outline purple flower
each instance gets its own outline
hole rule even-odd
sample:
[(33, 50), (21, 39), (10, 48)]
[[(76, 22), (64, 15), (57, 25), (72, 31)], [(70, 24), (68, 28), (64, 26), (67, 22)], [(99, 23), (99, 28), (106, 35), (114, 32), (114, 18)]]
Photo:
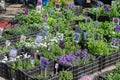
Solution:
[(69, 8), (75, 8), (75, 7), (74, 3), (70, 4), (69, 3)]
[(115, 29), (116, 32), (120, 32), (120, 26), (116, 26)]
[(111, 7), (109, 6), (105, 6), (104, 10), (107, 12), (110, 12), (111, 11)]

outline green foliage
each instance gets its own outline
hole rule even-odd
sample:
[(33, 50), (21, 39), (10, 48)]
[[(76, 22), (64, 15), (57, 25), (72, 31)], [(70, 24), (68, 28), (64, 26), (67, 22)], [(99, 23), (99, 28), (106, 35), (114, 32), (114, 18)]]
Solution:
[(94, 40), (90, 39), (88, 42), (88, 48), (89, 52), (95, 55), (100, 55), (105, 56), (110, 54), (110, 50), (109, 45), (102, 40), (95, 42)]
[(72, 72), (68, 71), (61, 71), (59, 76), (59, 80), (72, 80), (73, 78)]

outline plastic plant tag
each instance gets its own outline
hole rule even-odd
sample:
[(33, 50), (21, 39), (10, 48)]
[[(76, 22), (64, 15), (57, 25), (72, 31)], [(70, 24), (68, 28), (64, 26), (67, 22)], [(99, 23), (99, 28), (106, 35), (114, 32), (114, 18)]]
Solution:
[(45, 25), (44, 26), (44, 30), (49, 30), (49, 26)]
[(28, 9), (25, 9), (25, 14), (28, 18), (28, 13), (29, 13)]
[(120, 43), (120, 39), (118, 38), (112, 38), (111, 47), (115, 48), (119, 48)]
[(83, 76), (79, 79), (82, 80), (93, 80), (91, 77), (86, 75), (87, 76)]
[(42, 57), (40, 59), (40, 66), (43, 68), (47, 68), (48, 66), (48, 61), (50, 61), (46, 58)]
[(91, 22), (91, 18), (86, 18), (85, 21), (86, 23), (90, 23)]
[(119, 18), (113, 18), (113, 24), (119, 25)]
[(120, 25), (117, 25), (115, 28), (115, 32), (120, 32)]
[(57, 39), (59, 40), (63, 40), (64, 38), (64, 34), (62, 33), (57, 32), (56, 35)]
[(60, 11), (58, 10), (60, 10), (60, 4), (58, 3), (57, 2), (55, 6), (56, 10)]
[(84, 34), (84, 40), (88, 40), (88, 32), (85, 31)]
[(44, 24), (47, 24), (48, 20), (48, 14), (45, 14), (44, 17)]
[(44, 37), (48, 35), (49, 33), (49, 31), (45, 30), (42, 31), (42, 36)]
[(58, 74), (58, 70), (59, 64), (57, 63), (55, 64), (56, 74)]
[(18, 49), (12, 48), (9, 54), (10, 57), (14, 57), (14, 59), (17, 55), (17, 50)]
[(93, 38), (95, 42), (96, 40), (96, 42), (100, 40), (100, 34), (98, 33), (93, 33)]
[(3, 32), (4, 29), (2, 28), (0, 28), (0, 38), (2, 36)]
[(75, 31), (76, 33), (80, 33), (81, 35), (82, 31), (81, 27), (77, 26), (76, 28), (75, 26)]
[(55, 69), (58, 69), (59, 65), (57, 62), (55, 65)]
[(42, 6), (42, 0), (38, 0), (37, 5)]
[(35, 64), (35, 60), (33, 59), (31, 59), (31, 64), (34, 65)]
[(57, 32), (59, 32), (60, 29), (58, 24), (54, 24), (54, 30)]
[(86, 3), (91, 3), (91, 0), (86, 0)]
[(7, 39), (5, 43), (6, 47), (10, 46), (11, 42), (8, 40)]
[(65, 47), (65, 42), (64, 41), (60, 41), (59, 45), (61, 49), (64, 49)]
[(115, 3), (115, 1), (112, 0), (111, 3), (112, 7)]
[(50, 11), (50, 16), (53, 16), (54, 12), (54, 10), (52, 8)]
[(62, 12), (58, 12), (58, 20), (62, 20)]
[(74, 40), (77, 44), (79, 42), (80, 34), (81, 33), (75, 33), (75, 38)]
[(37, 13), (41, 13), (42, 10), (42, 6), (41, 5), (37, 5), (36, 7), (36, 11)]
[(94, 22), (94, 26), (96, 29), (99, 28), (99, 23), (100, 22), (96, 21)]
[(21, 34), (20, 42), (25, 42), (26, 40), (26, 36), (22, 35)]
[(41, 34), (37, 34), (36, 39), (37, 44), (38, 43), (42, 42), (43, 36)]

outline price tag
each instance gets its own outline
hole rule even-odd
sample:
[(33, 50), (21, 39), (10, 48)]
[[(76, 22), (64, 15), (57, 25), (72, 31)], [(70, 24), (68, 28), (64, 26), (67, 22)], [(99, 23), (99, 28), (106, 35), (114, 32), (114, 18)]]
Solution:
[(119, 25), (119, 18), (113, 18), (113, 24)]
[(79, 33), (75, 33), (75, 38), (74, 40), (77, 44), (79, 42), (80, 34)]
[(43, 36), (39, 34), (37, 34), (36, 39), (37, 44), (38, 43), (42, 42)]
[(0, 38), (2, 36), (3, 32), (4, 29), (2, 28), (0, 28)]
[(26, 40), (26, 36), (22, 35), (21, 34), (20, 42), (25, 42)]
[(56, 10), (60, 11), (58, 10), (60, 10), (60, 4), (58, 3), (57, 2), (55, 6)]
[(42, 57), (40, 59), (40, 66), (43, 68), (47, 68), (48, 66), (48, 61), (50, 61), (46, 58)]
[(17, 55), (17, 49), (13, 48), (13, 50), (12, 48), (9, 54), (10, 57), (14, 57), (14, 59)]
[(119, 25), (115, 27), (115, 32), (120, 32), (120, 25)]

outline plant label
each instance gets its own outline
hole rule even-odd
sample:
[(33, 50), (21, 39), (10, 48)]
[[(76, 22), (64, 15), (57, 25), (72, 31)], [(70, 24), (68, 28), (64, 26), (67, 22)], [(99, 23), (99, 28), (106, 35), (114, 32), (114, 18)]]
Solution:
[(55, 24), (54, 25), (54, 29), (56, 32), (60, 30), (59, 27), (59, 25)]
[(27, 17), (29, 12), (28, 9), (25, 9), (25, 14)]
[(58, 12), (58, 20), (62, 20), (62, 12)]
[(100, 40), (100, 34), (98, 33), (93, 33), (93, 38), (95, 42), (96, 40), (96, 42)]
[(120, 32), (120, 25), (119, 25), (115, 27), (115, 32)]
[(0, 28), (0, 38), (2, 36), (3, 32), (4, 29), (2, 28)]
[(50, 61), (46, 58), (42, 57), (40, 59), (40, 66), (43, 68), (47, 68), (48, 66), (48, 61)]
[(120, 39), (118, 38), (112, 38), (111, 47), (115, 48), (119, 48), (120, 43)]
[(36, 11), (37, 13), (41, 13), (42, 9), (42, 7), (43, 6), (40, 5), (36, 6)]
[(49, 33), (49, 31), (45, 30), (42, 31), (42, 36), (44, 37), (48, 35)]
[(115, 1), (112, 0), (111, 3), (112, 7), (115, 3)]
[(91, 3), (91, 0), (86, 0), (86, 3)]
[(26, 36), (22, 35), (21, 34), (20, 42), (25, 42), (26, 40)]
[(36, 39), (37, 44), (38, 43), (42, 42), (43, 36), (39, 34), (37, 34)]
[(35, 60), (33, 59), (31, 59), (31, 64), (34, 65), (35, 64)]
[(85, 21), (86, 23), (90, 23), (91, 22), (91, 18), (86, 18)]
[(45, 25), (44, 26), (44, 30), (49, 30), (49, 26)]
[(55, 65), (55, 69), (58, 69), (59, 65), (57, 62)]
[(88, 32), (84, 32), (84, 40), (88, 40)]
[(10, 46), (11, 42), (8, 40), (7, 39), (5, 43), (6, 47)]
[(113, 24), (119, 25), (119, 18), (113, 18)]
[(59, 45), (61, 49), (64, 49), (65, 47), (65, 42), (64, 41), (60, 41)]
[(14, 57), (14, 59), (17, 55), (17, 49), (13, 48), (13, 50), (12, 48), (9, 54), (10, 57)]
[(69, 8), (69, 4), (65, 4), (64, 7), (65, 10), (68, 10)]
[(54, 12), (55, 11), (51, 9), (50, 12), (50, 16), (53, 16)]
[(45, 14), (44, 17), (44, 24), (47, 24), (48, 20), (48, 14)]
[(99, 23), (100, 22), (96, 21), (94, 22), (94, 26), (96, 29), (99, 28)]
[(77, 26), (76, 28), (75, 26), (75, 31), (76, 33), (80, 33), (81, 35), (82, 31), (81, 27)]
[(75, 33), (75, 38), (74, 40), (77, 44), (79, 42), (80, 34), (79, 33)]
[(37, 5), (43, 6), (42, 5), (42, 0), (38, 0)]
[(58, 3), (57, 2), (55, 6), (56, 10), (60, 11), (58, 10), (60, 10), (60, 4)]
[(64, 38), (64, 34), (62, 33), (57, 32), (56, 35), (57, 39), (59, 40), (63, 40)]
[(91, 77), (86, 75), (86, 76), (81, 77), (80, 80), (93, 80)]

